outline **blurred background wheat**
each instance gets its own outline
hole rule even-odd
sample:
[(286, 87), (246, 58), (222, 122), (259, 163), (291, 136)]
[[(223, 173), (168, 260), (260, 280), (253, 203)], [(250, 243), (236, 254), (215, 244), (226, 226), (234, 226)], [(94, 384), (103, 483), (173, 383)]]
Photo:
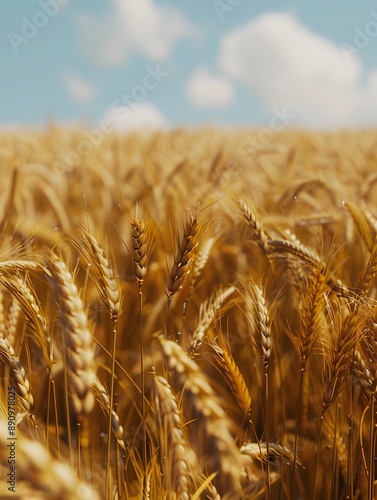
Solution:
[[(375, 132), (325, 133), (284, 132), (283, 145), (268, 148), (251, 160), (235, 146), (249, 136), (244, 132), (218, 132), (208, 129), (122, 136), (109, 135), (87, 160), (64, 169), (64, 152), (82, 138), (81, 134), (52, 127), (44, 134), (1, 134), (0, 147), (6, 159), (3, 166), (0, 269), (1, 301), (0, 341), (2, 422), (7, 422), (8, 386), (14, 387), (17, 405), (17, 489), (20, 498), (372, 498), (375, 493), (376, 267)], [(1, 451), (2, 479), (6, 476), (8, 454)]]

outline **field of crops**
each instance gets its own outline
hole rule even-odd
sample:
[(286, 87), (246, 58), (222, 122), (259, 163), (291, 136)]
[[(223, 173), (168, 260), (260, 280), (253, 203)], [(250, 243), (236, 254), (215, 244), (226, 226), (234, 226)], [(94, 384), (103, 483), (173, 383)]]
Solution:
[(377, 268), (377, 133), (368, 131), (331, 133), (281, 132), (255, 148), (256, 132), (202, 130), (106, 137), (94, 147), (80, 133), (51, 126), (46, 132), (0, 133), (0, 348), (0, 490), (2, 498), (55, 499), (295, 499), (368, 499), (376, 496)]

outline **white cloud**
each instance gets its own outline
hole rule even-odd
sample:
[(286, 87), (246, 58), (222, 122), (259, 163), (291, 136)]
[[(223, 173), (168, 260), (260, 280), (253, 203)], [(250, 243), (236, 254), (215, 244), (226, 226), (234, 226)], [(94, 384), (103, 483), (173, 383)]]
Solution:
[(145, 102), (135, 105), (134, 109), (126, 106), (116, 108), (116, 110), (109, 110), (106, 114), (106, 118), (108, 118), (115, 127), (115, 130), (122, 133), (134, 130), (147, 130), (166, 129), (169, 125), (168, 121), (158, 108), (150, 103)]
[(377, 107), (377, 71), (375, 70), (369, 74), (365, 84), (361, 89), (359, 93), (359, 102), (354, 114), (355, 125), (362, 126), (377, 126), (377, 117), (376, 113)]
[(178, 10), (162, 6), (157, 6), (153, 0), (112, 0), (113, 10), (111, 14), (103, 19), (98, 19), (91, 16), (83, 16), (78, 19), (80, 31), (80, 39), (79, 43), (82, 49), (97, 63), (106, 66), (114, 66), (123, 64), (131, 52), (135, 51), (139, 52), (151, 60), (162, 60), (168, 58), (177, 40), (181, 38), (194, 35), (196, 31)]
[(371, 107), (370, 102), (376, 103), (377, 75), (371, 76), (364, 88), (361, 83), (361, 65), (358, 58), (347, 59), (341, 48), (324, 37), (314, 33), (305, 27), (291, 14), (269, 13), (259, 17), (248, 24), (234, 30), (223, 37), (221, 45), (219, 61), (220, 68), (229, 76), (247, 86), (253, 94), (259, 98), (266, 109), (270, 112), (275, 108), (286, 106), (289, 111), (297, 115), (294, 125), (337, 127), (353, 126)]
[(234, 90), (232, 84), (225, 78), (212, 75), (208, 69), (204, 67), (199, 67), (194, 73), (187, 83), (186, 88), (186, 92), (190, 100), (195, 106), (203, 108), (212, 108), (225, 107), (231, 104), (234, 99)]
[(65, 87), (68, 93), (75, 101), (84, 103), (93, 100), (96, 95), (96, 90), (94, 86), (80, 77), (76, 75), (71, 75), (66, 78)]

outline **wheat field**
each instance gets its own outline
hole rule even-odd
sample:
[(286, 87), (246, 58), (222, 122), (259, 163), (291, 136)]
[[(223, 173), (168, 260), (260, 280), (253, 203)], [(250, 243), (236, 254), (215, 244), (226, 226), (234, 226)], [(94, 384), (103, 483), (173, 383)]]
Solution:
[[(371, 131), (329, 133), (284, 131), (256, 150), (249, 146), (257, 131), (184, 130), (105, 136), (99, 145), (82, 155), (82, 133), (51, 126), (46, 132), (0, 133), (1, 182), (0, 187), (0, 409), (0, 485), (2, 498), (51, 499), (348, 499), (376, 498), (377, 281), (377, 132)], [(10, 420), (14, 426), (15, 447), (9, 447)]]

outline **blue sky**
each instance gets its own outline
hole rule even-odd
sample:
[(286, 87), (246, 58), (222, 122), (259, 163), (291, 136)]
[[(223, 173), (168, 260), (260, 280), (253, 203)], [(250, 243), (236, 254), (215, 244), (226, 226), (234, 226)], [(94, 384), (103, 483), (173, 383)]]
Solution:
[(19, 0), (0, 3), (1, 62), (0, 95), (0, 128), (20, 125), (44, 127), (49, 119), (67, 125), (78, 123), (93, 127), (110, 126), (123, 130), (145, 126), (156, 127), (215, 125), (226, 126), (271, 124), (277, 115), (284, 125), (296, 127), (339, 128), (377, 126), (377, 4), (372, 1), (349, 2), (273, 1), (266, 3), (244, 0), (59, 0)]

